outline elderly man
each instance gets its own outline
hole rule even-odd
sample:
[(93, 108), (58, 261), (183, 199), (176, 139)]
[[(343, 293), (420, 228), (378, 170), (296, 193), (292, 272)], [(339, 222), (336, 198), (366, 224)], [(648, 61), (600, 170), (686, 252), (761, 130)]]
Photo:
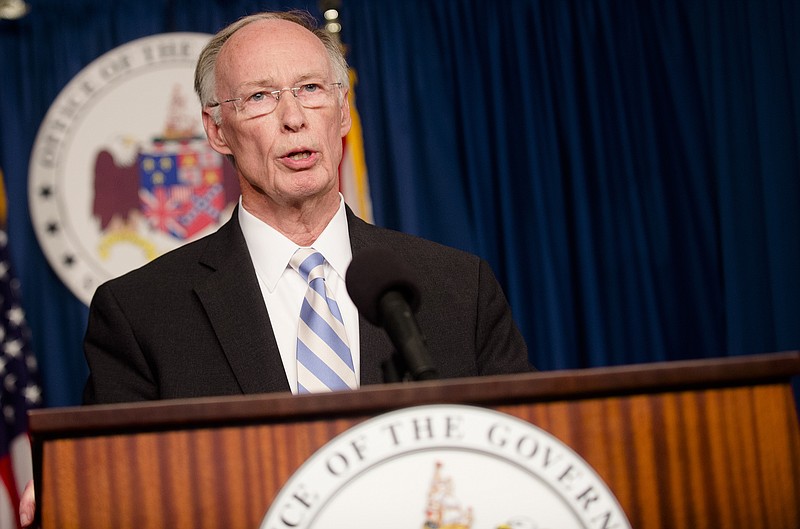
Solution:
[[(242, 19), (220, 31), (208, 44), (197, 62), (195, 85), (202, 105), (204, 126), (211, 146), (235, 164), (241, 189), (240, 204), (229, 221), (213, 234), (171, 252), (137, 270), (100, 286), (92, 302), (84, 349), (91, 372), (83, 395), (86, 404), (279, 391), (299, 393), (338, 390), (385, 382), (382, 367), (391, 359), (394, 348), (384, 332), (359, 315), (345, 288), (344, 276), (354, 254), (382, 247), (417, 271), (422, 301), (418, 316), (419, 327), (426, 336), (433, 364), (442, 378), (529, 371), (526, 346), (512, 318), (505, 296), (486, 262), (475, 256), (411, 236), (369, 225), (353, 215), (338, 192), (338, 168), (342, 154), (342, 139), (350, 129), (347, 65), (336, 42), (303, 13), (260, 13)], [(29, 484), (20, 509), (23, 525), (31, 522), (34, 508), (33, 489)]]
[[(372, 226), (358, 219), (345, 205), (338, 189), (338, 168), (342, 153), (342, 139), (351, 128), (346, 63), (335, 41), (313, 25), (313, 19), (298, 12), (257, 14), (241, 19), (218, 33), (200, 55), (194, 80), (203, 110), (203, 122), (211, 147), (234, 161), (241, 188), (240, 204), (230, 221), (210, 236), (177, 249), (139, 269), (99, 287), (93, 299), (84, 347), (91, 372), (84, 395), (86, 404), (201, 396), (284, 391), (297, 393), (345, 389), (384, 382), (382, 367), (392, 355), (393, 346), (383, 331), (358, 315), (342, 280), (353, 255), (365, 249), (387, 248), (400, 260), (412, 265), (419, 278), (422, 303), (417, 317), (439, 376), (456, 377), (528, 371), (526, 346), (512, 318), (507, 302), (487, 263), (478, 257), (401, 233)], [(322, 325), (336, 341), (331, 346), (324, 332), (310, 332)], [(308, 289), (310, 278), (321, 278), (315, 293)]]

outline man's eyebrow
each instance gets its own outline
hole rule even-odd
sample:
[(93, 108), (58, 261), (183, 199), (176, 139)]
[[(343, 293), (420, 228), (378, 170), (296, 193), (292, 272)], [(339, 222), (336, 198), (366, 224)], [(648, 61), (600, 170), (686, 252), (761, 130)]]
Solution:
[(262, 79), (258, 80), (246, 81), (236, 86), (235, 89), (237, 92), (243, 89), (258, 88), (266, 88), (274, 86), (273, 80), (269, 79)]
[[(276, 82), (271, 78), (262, 79), (243, 82), (236, 86), (235, 90), (238, 92), (244, 89), (259, 88), (272, 88), (276, 89), (283, 88), (278, 86)], [(297, 86), (311, 80), (322, 80), (327, 77), (321, 73), (315, 72), (301, 75), (293, 82), (292, 86)]]
[(310, 74), (305, 74), (301, 76), (295, 81), (295, 85), (297, 85), (310, 80), (314, 80), (314, 81), (326, 79), (329, 76), (326, 76), (321, 73), (308, 73)]

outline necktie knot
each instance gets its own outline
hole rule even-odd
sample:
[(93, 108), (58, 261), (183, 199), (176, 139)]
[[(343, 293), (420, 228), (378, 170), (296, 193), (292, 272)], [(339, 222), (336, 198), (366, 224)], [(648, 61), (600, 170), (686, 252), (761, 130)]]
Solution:
[(324, 266), (325, 260), (322, 254), (312, 248), (299, 248), (292, 257), (289, 263), (292, 268), (297, 271), (306, 282), (310, 284), (313, 280), (322, 277), (324, 280)]

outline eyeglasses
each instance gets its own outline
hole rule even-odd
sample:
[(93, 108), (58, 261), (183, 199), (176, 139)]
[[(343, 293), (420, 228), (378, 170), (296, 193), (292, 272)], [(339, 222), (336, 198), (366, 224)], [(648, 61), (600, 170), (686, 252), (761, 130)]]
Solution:
[(245, 118), (250, 118), (268, 114), (275, 110), (283, 93), (289, 91), (303, 107), (312, 109), (324, 107), (331, 101), (336, 87), (341, 88), (343, 83), (331, 83), (326, 85), (318, 83), (308, 83), (297, 87), (283, 88), (278, 90), (268, 91), (260, 90), (251, 94), (208, 104), (208, 108), (219, 106), (223, 103), (232, 103), (238, 112)]

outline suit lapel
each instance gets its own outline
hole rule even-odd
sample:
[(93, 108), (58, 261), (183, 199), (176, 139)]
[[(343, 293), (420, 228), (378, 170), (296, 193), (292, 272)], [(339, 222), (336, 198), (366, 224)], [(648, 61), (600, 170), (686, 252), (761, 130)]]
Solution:
[(290, 391), (268, 314), (246, 244), (238, 222), (238, 211), (234, 211), (231, 220), (208, 238), (209, 244), (199, 262), (213, 271), (195, 285), (195, 291), (207, 314), (229, 363), (243, 393), (254, 393)]
[[(201, 264), (212, 272), (197, 282), (195, 289), (243, 393), (256, 393), (290, 391), (289, 385), (263, 298), (238, 220), (238, 211), (234, 211), (231, 219), (214, 234), (208, 237), (208, 245), (200, 260)], [(359, 315), (360, 371), (362, 385), (384, 383), (382, 364), (392, 356), (393, 348), (384, 330)], [(353, 254), (365, 248), (381, 244), (380, 230), (356, 217), (348, 206), (347, 211), (349, 235)]]

